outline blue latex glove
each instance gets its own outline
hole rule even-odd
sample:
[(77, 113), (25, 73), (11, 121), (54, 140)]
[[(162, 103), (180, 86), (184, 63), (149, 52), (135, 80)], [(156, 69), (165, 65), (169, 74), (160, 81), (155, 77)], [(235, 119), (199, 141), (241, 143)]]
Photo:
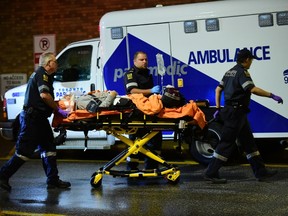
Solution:
[(67, 118), (69, 114), (69, 112), (61, 109), (61, 108), (58, 107), (57, 113), (58, 112), (63, 118)]
[(215, 119), (219, 116), (220, 110), (219, 108), (218, 108), (213, 115), (213, 116)]
[(271, 98), (279, 103), (283, 104), (283, 100), (280, 96), (274, 95), (272, 92), (270, 98), (271, 96)]
[(155, 86), (151, 89), (151, 93), (154, 93), (159, 94), (160, 92), (160, 87), (161, 86), (157, 85)]

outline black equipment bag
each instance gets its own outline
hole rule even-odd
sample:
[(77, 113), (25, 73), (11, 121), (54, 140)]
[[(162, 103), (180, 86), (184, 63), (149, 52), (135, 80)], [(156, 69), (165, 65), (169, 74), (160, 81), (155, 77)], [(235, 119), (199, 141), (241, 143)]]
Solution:
[(186, 100), (177, 88), (173, 87), (166, 87), (163, 94), (161, 99), (164, 107), (171, 108), (177, 108), (185, 105), (187, 102)]

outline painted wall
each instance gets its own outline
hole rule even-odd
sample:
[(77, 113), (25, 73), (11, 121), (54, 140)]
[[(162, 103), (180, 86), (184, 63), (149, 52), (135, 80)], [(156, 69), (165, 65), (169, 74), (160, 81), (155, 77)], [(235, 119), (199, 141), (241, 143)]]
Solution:
[(107, 1), (99, 0), (52, 0), (48, 1), (40, 0), (29, 0), (25, 1), (19, 0), (0, 0), (0, 7), (0, 73), (25, 73), (29, 76), (33, 71), (34, 61), (33, 35), (56, 34), (56, 51), (57, 53), (72, 41), (82, 40), (97, 37), (99, 36), (98, 27), (98, 23), (101, 17), (106, 13), (111, 11), (151, 7), (158, 5), (156, 4), (168, 5), (209, 1), (207, 0), (148, 0), (144, 1), (136, 0), (129, 0), (125, 1), (119, 0), (111, 0)]

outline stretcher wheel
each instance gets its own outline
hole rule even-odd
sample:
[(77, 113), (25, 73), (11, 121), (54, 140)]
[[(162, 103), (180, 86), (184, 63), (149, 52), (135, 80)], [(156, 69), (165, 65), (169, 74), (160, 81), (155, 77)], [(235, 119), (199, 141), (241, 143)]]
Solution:
[(93, 173), (90, 179), (90, 183), (93, 188), (99, 188), (97, 187), (101, 186), (102, 182), (102, 179), (103, 175), (96, 172), (94, 173)]
[(167, 174), (165, 177), (168, 181), (169, 183), (173, 184), (177, 184), (179, 182), (180, 178), (180, 170), (178, 170), (172, 173)]

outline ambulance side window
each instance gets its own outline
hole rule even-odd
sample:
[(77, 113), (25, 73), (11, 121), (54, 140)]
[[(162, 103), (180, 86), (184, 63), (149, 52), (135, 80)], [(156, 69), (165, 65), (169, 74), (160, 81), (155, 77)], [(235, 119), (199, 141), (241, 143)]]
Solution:
[(65, 51), (57, 60), (58, 64), (58, 68), (57, 71), (54, 76), (55, 80), (62, 82), (70, 82), (79, 81), (90, 80), (91, 72), (90, 70), (91, 66), (92, 50), (92, 46), (86, 45), (88, 46), (83, 46), (71, 48)]

